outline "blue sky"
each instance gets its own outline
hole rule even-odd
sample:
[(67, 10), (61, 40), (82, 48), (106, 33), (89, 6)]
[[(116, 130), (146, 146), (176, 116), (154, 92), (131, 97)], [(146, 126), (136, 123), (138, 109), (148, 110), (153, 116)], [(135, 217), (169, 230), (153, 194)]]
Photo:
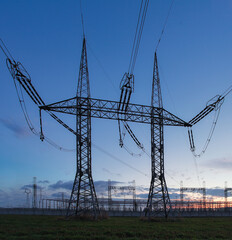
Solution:
[[(164, 108), (187, 121), (205, 107), (206, 102), (217, 94), (224, 92), (232, 83), (231, 57), (232, 53), (232, 2), (228, 0), (221, 1), (205, 0), (175, 0), (166, 29), (158, 50), (158, 59), (162, 89)], [(31, 76), (33, 84), (45, 102), (50, 103), (75, 96), (76, 92), (82, 41), (82, 32), (79, 1), (28, 1), (0, 0), (0, 35), (17, 61), (21, 61)], [(29, 131), (20, 108), (13, 82), (5, 64), (5, 56), (0, 52), (0, 75), (1, 83), (0, 94), (1, 98), (0, 105), (1, 110), (0, 121), (0, 190), (6, 192), (21, 189), (25, 185), (31, 184), (35, 175), (39, 181), (48, 181), (51, 186), (59, 181), (66, 182), (73, 181), (75, 173), (75, 152), (62, 152), (41, 141)], [(140, 1), (132, 0), (103, 1), (83, 0), (82, 4), (87, 42), (91, 95), (95, 98), (118, 100), (120, 95), (119, 84), (124, 73), (128, 68)], [(231, 99), (229, 94), (223, 105), (215, 133), (206, 153), (202, 158), (194, 160), (190, 151), (187, 135), (187, 129), (178, 127), (165, 127), (165, 163), (167, 184), (171, 188), (178, 188), (180, 180), (184, 180), (184, 186), (200, 186), (204, 180), (208, 188), (223, 187), (226, 180), (231, 187), (232, 156), (231, 145), (232, 129), (230, 123), (232, 118)], [(95, 181), (105, 181), (109, 179), (126, 183), (135, 179), (138, 186), (149, 186), (150, 178), (150, 160), (145, 154), (138, 158), (132, 157), (118, 146), (118, 134), (117, 123), (112, 121), (93, 119), (92, 124), (93, 143), (140, 171), (136, 171), (126, 166), (93, 147), (93, 177)], [(149, 6), (135, 69), (135, 90), (130, 102), (150, 105), (151, 90), (154, 50), (165, 20), (171, 1), (151, 0)], [(44, 134), (62, 146), (71, 149), (75, 148), (75, 138), (44, 113)], [(200, 150), (206, 139), (213, 120), (212, 114), (193, 128), (197, 150)], [(144, 145), (146, 150), (150, 153), (150, 131), (149, 126), (130, 124), (135, 133)], [(26, 98), (27, 106), (32, 121), (38, 130), (39, 120), (38, 110), (28, 98)], [(126, 143), (135, 153), (139, 152), (127, 135)], [(75, 126), (75, 119), (71, 117), (61, 116), (62, 119)]]

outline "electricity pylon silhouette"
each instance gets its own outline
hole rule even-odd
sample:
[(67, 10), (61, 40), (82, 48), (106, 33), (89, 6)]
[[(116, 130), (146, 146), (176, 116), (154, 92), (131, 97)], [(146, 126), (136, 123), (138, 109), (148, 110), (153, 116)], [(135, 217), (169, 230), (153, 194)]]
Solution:
[[(91, 110), (90, 101), (88, 101), (90, 97), (89, 75), (88, 70), (87, 56), (86, 45), (86, 40), (84, 36), (83, 42), (81, 58), (79, 74), (77, 92), (76, 105), (77, 109), (76, 114), (76, 150), (77, 168), (68, 208), (67, 216), (76, 215), (83, 213), (91, 212), (96, 218), (99, 213), (99, 207), (95, 190), (92, 177), (92, 170), (91, 141)], [(87, 109), (84, 114), (81, 108), (81, 103), (80, 98), (82, 97), (87, 98), (87, 104)]]
[[(146, 215), (155, 215), (155, 216), (159, 215), (163, 215), (167, 218), (171, 205), (167, 187), (164, 174), (164, 135), (163, 130), (164, 124), (163, 111), (163, 107), (161, 91), (159, 74), (158, 69), (157, 56), (155, 51), (152, 88), (152, 98), (151, 105), (152, 109), (151, 118), (151, 180), (148, 198), (147, 203), (147, 210)], [(159, 117), (158, 123), (156, 122), (154, 117), (155, 115), (155, 108), (157, 108)]]

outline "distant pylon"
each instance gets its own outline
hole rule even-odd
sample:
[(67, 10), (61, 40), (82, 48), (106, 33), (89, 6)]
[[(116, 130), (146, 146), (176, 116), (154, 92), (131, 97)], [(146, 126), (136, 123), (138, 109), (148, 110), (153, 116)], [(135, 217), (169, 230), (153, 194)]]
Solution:
[(33, 184), (33, 197), (32, 204), (32, 208), (37, 208), (37, 190), (36, 177), (34, 177), (33, 180), (34, 181)]
[[(84, 36), (81, 58), (79, 73), (77, 92), (77, 103), (76, 126), (76, 143), (77, 163), (77, 167), (71, 195), (68, 209), (67, 216), (76, 215), (87, 212), (93, 214), (96, 218), (99, 213), (99, 207), (97, 198), (92, 177), (91, 158), (91, 108), (89, 98), (90, 98), (90, 94), (89, 77), (87, 60), (86, 41)], [(83, 113), (81, 107), (82, 103), (79, 97), (87, 98), (87, 100), (84, 106), (88, 108)]]
[(30, 203), (29, 196), (31, 192), (31, 190), (27, 188), (25, 188), (26, 198), (26, 207), (29, 208), (30, 208)]
[[(146, 215), (150, 216), (154, 215), (155, 216), (163, 216), (167, 217), (170, 210), (171, 206), (170, 200), (166, 183), (164, 173), (164, 141), (163, 124), (164, 126), (163, 119), (163, 108), (162, 99), (159, 76), (157, 58), (156, 54), (155, 52), (154, 67), (153, 72), (152, 95), (152, 100), (151, 104), (152, 108), (151, 117), (151, 157), (152, 173), (150, 186), (147, 204), (147, 210)], [(154, 114), (159, 114), (159, 123), (155, 122)], [(158, 107), (158, 112), (155, 112), (154, 107)]]

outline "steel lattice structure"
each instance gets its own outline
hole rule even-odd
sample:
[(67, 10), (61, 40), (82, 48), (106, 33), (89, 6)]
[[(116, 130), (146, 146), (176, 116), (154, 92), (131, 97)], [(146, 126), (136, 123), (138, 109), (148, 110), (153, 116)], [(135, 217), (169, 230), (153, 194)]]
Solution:
[[(40, 136), (41, 140), (47, 139), (43, 136), (41, 110), (45, 111), (60, 124), (76, 136), (77, 168), (67, 213), (67, 216), (80, 214), (84, 212), (92, 212), (96, 218), (99, 214), (99, 207), (92, 177), (91, 133), (91, 118), (100, 118), (121, 121), (126, 125), (127, 129), (131, 130), (126, 122), (133, 122), (147, 124), (151, 124), (151, 180), (149, 194), (147, 202), (146, 216), (161, 215), (167, 217), (171, 206), (164, 174), (164, 135), (163, 130), (164, 126), (174, 126), (189, 127), (189, 137), (191, 149), (194, 147), (193, 136), (190, 128), (213, 111), (221, 107), (225, 97), (232, 91), (232, 87), (228, 88), (224, 94), (216, 96), (205, 108), (190, 121), (186, 122), (163, 108), (157, 60), (156, 53), (154, 62), (151, 106), (129, 103), (130, 95), (131, 92), (125, 94), (123, 102), (90, 98), (90, 93), (88, 67), (87, 59), (86, 42), (84, 37), (83, 42), (79, 74), (77, 93), (75, 97), (47, 105), (42, 99), (34, 87), (29, 74), (20, 62), (16, 61), (9, 52), (4, 43), (0, 44), (0, 47), (5, 55), (7, 66), (14, 81), (20, 104), (29, 127), (34, 134), (38, 135), (30, 121), (23, 98), (19, 93), (18, 86), (22, 87), (31, 99), (39, 108), (41, 129)], [(53, 113), (57, 112), (76, 116), (76, 131), (70, 127)], [(137, 138), (132, 134), (131, 136), (138, 146), (141, 147)]]
[[(76, 150), (77, 166), (76, 173), (72, 190), (67, 214), (68, 216), (75, 214), (75, 215), (79, 212), (85, 212), (91, 209), (94, 213), (95, 217), (100, 213), (96, 194), (94, 186), (92, 177), (91, 150), (91, 105), (89, 100), (87, 100), (86, 103), (86, 109), (85, 114), (82, 114), (81, 108), (77, 108), (75, 113), (76, 117)], [(86, 97), (86, 99), (90, 99), (89, 77), (87, 59), (86, 42), (84, 37), (83, 43), (81, 59), (77, 91), (76, 106), (81, 106), (81, 97)]]
[[(74, 115), (76, 116), (76, 134), (77, 160), (77, 168), (69, 205), (67, 216), (74, 214), (79, 214), (88, 211), (92, 212), (96, 217), (99, 213), (99, 207), (93, 183), (91, 165), (91, 118), (99, 118), (115, 120), (122, 120), (126, 122), (131, 122), (151, 124), (151, 170), (152, 174), (148, 199), (147, 204), (147, 215), (162, 215), (167, 217), (171, 206), (164, 174), (164, 146), (163, 125), (189, 127), (191, 125), (164, 109), (162, 103), (159, 74), (156, 53), (155, 58), (153, 74), (152, 97), (152, 102), (150, 106), (128, 103), (126, 112), (120, 108), (121, 102), (90, 98), (89, 81), (86, 46), (84, 37), (81, 59), (78, 83), (78, 88), (76, 97), (54, 103), (47, 105), (40, 106), (40, 109), (50, 112), (56, 112)], [(75, 133), (70, 127), (66, 128), (73, 133)]]
[(225, 182), (224, 196), (225, 200), (225, 206), (227, 209), (228, 205), (228, 192), (232, 192), (232, 188), (228, 187), (227, 186), (227, 182)]
[[(157, 58), (156, 54), (155, 52), (154, 67), (153, 72), (152, 95), (152, 99), (151, 104), (152, 108), (151, 121), (151, 162), (152, 174), (149, 192), (147, 204), (147, 208), (149, 216), (152, 214), (164, 214), (166, 218), (171, 207), (170, 200), (166, 183), (164, 173), (164, 132), (163, 134), (164, 118), (165, 112), (163, 108), (162, 99), (159, 76)], [(158, 122), (155, 122), (154, 115), (154, 107), (158, 108), (157, 115), (158, 113)]]
[(180, 197), (181, 203), (183, 206), (184, 198), (184, 192), (188, 191), (189, 192), (202, 192), (203, 198), (203, 204), (205, 207), (206, 203), (206, 191), (205, 182), (203, 182), (203, 187), (201, 188), (202, 187), (195, 188), (197, 187), (183, 187), (183, 182), (181, 182), (180, 191)]
[[(135, 180), (133, 181), (133, 185), (129, 186), (117, 186), (111, 185), (111, 181), (109, 179), (108, 181), (108, 209), (111, 210), (112, 208), (113, 201), (112, 200), (112, 191), (113, 189), (115, 194), (116, 193), (120, 192), (124, 194), (125, 191), (130, 192), (133, 196), (133, 210), (135, 211), (137, 210), (136, 197), (136, 193)], [(124, 205), (125, 203), (125, 199), (124, 200)], [(125, 195), (123, 196), (125, 197)]]

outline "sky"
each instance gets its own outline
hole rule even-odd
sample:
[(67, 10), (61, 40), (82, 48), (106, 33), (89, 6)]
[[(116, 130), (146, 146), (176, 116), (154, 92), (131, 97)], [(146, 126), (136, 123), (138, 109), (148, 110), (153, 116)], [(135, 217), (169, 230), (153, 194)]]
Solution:
[[(175, 0), (160, 44), (157, 52), (164, 108), (187, 122), (204, 108), (208, 100), (218, 94), (222, 94), (232, 83), (231, 57), (232, 53), (232, 2), (228, 0), (219, 1), (215, 0)], [(65, 1), (57, 0), (42, 1), (16, 0), (0, 1), (0, 38), (4, 41), (14, 58), (22, 63), (30, 75), (34, 86), (46, 104), (74, 97), (76, 93), (83, 36), (80, 14), (80, 2), (72, 0)], [(24, 206), (26, 199), (24, 189), (31, 186), (35, 177), (44, 197), (57, 197), (63, 192), (69, 196), (76, 169), (75, 151), (59, 151), (30, 132), (21, 110), (11, 76), (6, 66), (4, 53), (0, 52), (0, 110), (0, 206)], [(119, 85), (123, 75), (128, 68), (140, 4), (140, 0), (119, 0), (115, 1), (101, 0), (82, 0), (82, 6), (87, 47), (91, 97), (118, 101), (120, 96)], [(195, 159), (190, 150), (186, 127), (165, 127), (165, 163), (166, 181), (171, 193), (177, 196), (181, 180), (185, 187), (201, 187), (204, 180), (208, 191), (207, 197), (222, 198), (225, 182), (232, 188), (231, 172), (232, 168), (232, 159), (231, 144), (232, 128), (230, 124), (232, 117), (231, 104), (232, 96), (228, 94), (222, 107), (214, 135), (205, 154), (200, 158)], [(108, 179), (119, 185), (127, 185), (135, 179), (138, 194), (146, 194), (150, 183), (151, 167), (150, 159), (145, 153), (140, 157), (133, 157), (119, 147), (119, 138), (117, 122), (99, 119), (92, 119), (92, 156), (93, 176), (98, 194), (106, 193)], [(154, 51), (172, 0), (150, 0), (146, 20), (134, 72), (135, 78), (135, 90), (131, 98), (132, 103), (150, 105)], [(44, 135), (64, 148), (75, 149), (75, 137), (47, 115), (43, 114)], [(213, 113), (193, 127), (196, 148), (196, 152), (200, 152), (208, 136), (213, 120)], [(149, 154), (150, 152), (150, 128), (141, 124), (131, 124), (132, 129)], [(25, 100), (29, 114), (35, 128), (39, 130), (39, 113), (37, 108), (25, 94)], [(127, 135), (124, 143), (137, 155), (140, 151)], [(75, 127), (75, 117), (59, 115), (66, 122)]]

